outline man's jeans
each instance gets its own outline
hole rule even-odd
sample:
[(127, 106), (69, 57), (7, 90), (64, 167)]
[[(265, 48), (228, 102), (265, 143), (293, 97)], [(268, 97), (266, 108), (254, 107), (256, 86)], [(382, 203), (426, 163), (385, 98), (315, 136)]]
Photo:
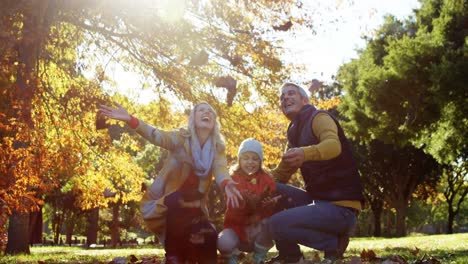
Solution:
[(338, 236), (349, 235), (357, 222), (357, 216), (354, 210), (335, 205), (328, 201), (318, 200), (313, 200), (305, 190), (288, 185), (277, 183), (277, 191), (287, 200), (286, 205), (289, 209), (276, 213), (267, 220), (267, 232), (270, 237), (275, 240), (277, 248), (281, 257), (296, 257), (302, 254), (298, 245), (299, 244), (315, 249), (327, 251), (337, 249)]

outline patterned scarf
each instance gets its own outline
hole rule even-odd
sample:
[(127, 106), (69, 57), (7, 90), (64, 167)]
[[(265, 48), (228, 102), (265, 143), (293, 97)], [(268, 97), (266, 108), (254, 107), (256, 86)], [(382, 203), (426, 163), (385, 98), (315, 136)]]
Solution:
[(208, 174), (211, 168), (214, 158), (214, 147), (212, 143), (212, 137), (208, 138), (203, 147), (201, 147), (197, 136), (191, 136), (191, 146), (192, 156), (194, 161), (195, 173), (198, 177), (205, 178)]

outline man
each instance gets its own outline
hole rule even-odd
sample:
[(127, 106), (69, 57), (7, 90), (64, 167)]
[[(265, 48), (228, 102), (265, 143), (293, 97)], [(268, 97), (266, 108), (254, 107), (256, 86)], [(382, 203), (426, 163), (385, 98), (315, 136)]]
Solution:
[[(357, 215), (363, 203), (362, 187), (358, 173), (356, 164), (351, 155), (351, 151), (343, 131), (336, 118), (325, 111), (319, 110), (309, 104), (308, 96), (303, 88), (293, 83), (285, 83), (281, 88), (281, 95), (280, 99), (282, 112), (291, 122), (287, 130), (288, 149), (284, 154), (280, 163), (271, 173), (277, 182), (278, 191), (283, 197), (287, 198), (286, 209), (275, 214), (266, 221), (266, 234), (275, 240), (279, 255), (266, 263), (303, 263), (304, 259), (298, 244), (324, 251), (325, 258), (332, 260), (340, 259), (348, 246), (350, 233), (357, 223)], [(286, 184), (292, 175), (299, 168), (305, 184), (305, 190)]]

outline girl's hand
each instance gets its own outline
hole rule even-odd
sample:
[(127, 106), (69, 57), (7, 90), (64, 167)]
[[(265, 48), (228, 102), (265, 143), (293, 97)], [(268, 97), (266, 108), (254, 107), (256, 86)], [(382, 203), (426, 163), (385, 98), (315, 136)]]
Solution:
[(240, 201), (244, 199), (243, 198), (241, 194), (235, 185), (238, 185), (231, 178), (225, 186), (225, 192), (227, 200), (227, 206), (230, 207), (234, 208), (238, 208), (240, 204)]
[(119, 104), (118, 103), (114, 103), (117, 107), (118, 108), (113, 108), (108, 106), (102, 105), (100, 106), (98, 111), (101, 115), (114, 119), (127, 122), (130, 121), (131, 117), (127, 110)]

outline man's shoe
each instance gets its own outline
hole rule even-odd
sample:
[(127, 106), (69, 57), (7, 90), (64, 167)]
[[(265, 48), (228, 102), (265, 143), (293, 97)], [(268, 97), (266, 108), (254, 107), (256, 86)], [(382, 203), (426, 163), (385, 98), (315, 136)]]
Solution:
[(303, 255), (302, 255), (298, 257), (284, 257), (277, 255), (279, 256), (274, 257), (271, 259), (265, 262), (265, 264), (305, 264), (307, 263)]
[(349, 243), (349, 236), (347, 235), (343, 235), (338, 238), (338, 244), (336, 249), (335, 250), (325, 251), (324, 259), (334, 260), (341, 259), (343, 258), (343, 255), (347, 248)]

